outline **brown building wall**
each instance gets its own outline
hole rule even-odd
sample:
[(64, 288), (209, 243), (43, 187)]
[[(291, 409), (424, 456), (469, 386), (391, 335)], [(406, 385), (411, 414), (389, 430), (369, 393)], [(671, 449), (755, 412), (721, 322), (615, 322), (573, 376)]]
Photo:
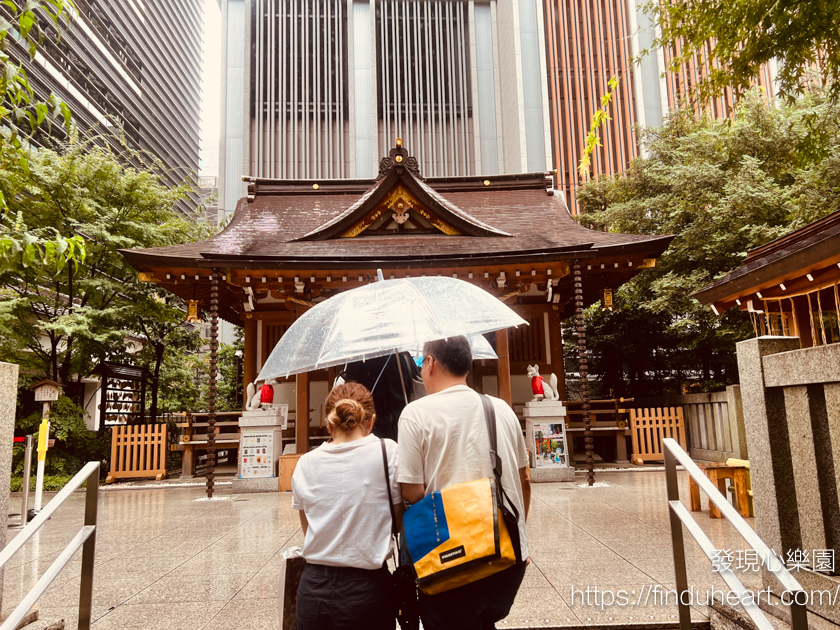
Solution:
[(552, 130), (552, 147), (558, 187), (562, 191), (573, 214), (578, 212), (575, 194), (581, 179), (577, 169), (594, 113), (599, 109), (601, 97), (609, 91), (608, 80), (615, 75), (619, 78), (618, 88), (609, 109), (610, 119), (600, 131), (601, 145), (594, 150), (590, 172), (594, 174), (604, 173), (611, 175), (621, 172), (638, 153), (634, 127), (636, 123), (632, 76), (630, 67), (631, 41), (626, 5), (623, 1), (605, 0), (545, 0), (546, 32), (549, 79), (549, 94)]
[[(598, 130), (602, 146), (593, 151), (590, 169), (591, 177), (621, 173), (639, 153), (635, 131), (637, 106), (645, 99), (660, 99), (660, 90), (664, 90), (668, 108), (676, 108), (702, 78), (703, 59), (710, 49), (697, 53), (676, 72), (669, 72), (656, 85), (643, 87), (645, 94), (636, 94), (633, 74), (638, 68), (631, 64), (633, 34), (627, 0), (544, 0), (549, 101), (553, 162), (557, 172), (557, 187), (562, 190), (572, 215), (580, 212), (575, 195), (581, 182), (578, 167), (594, 113), (599, 109), (601, 97), (609, 91), (608, 80), (618, 76), (619, 84), (608, 111), (610, 119)], [(715, 117), (730, 117), (734, 101), (732, 90), (727, 90), (723, 95), (707, 104), (708, 111)], [(757, 82), (772, 97), (773, 89), (771, 70), (765, 65)], [(678, 45), (662, 50), (662, 59), (666, 68), (680, 52)], [(646, 125), (657, 126), (659, 120), (645, 120)]]

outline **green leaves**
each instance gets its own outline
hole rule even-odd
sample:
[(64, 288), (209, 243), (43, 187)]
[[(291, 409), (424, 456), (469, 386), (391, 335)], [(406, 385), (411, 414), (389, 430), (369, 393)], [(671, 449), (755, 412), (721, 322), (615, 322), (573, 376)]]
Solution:
[[(624, 288), (634, 296), (627, 306), (649, 316), (665, 316), (660, 338), (673, 339), (672, 356), (696, 370), (704, 361), (709, 371), (731, 368), (734, 379), (734, 343), (753, 333), (745, 314), (732, 308), (719, 318), (691, 297), (692, 292), (742, 264), (746, 252), (840, 209), (840, 105), (823, 90), (814, 88), (792, 103), (769, 103), (757, 89), (746, 93), (736, 108), (732, 121), (697, 117), (692, 109), (674, 112), (660, 129), (642, 129), (639, 133), (647, 155), (636, 159), (623, 174), (586, 183), (578, 192), (582, 223), (615, 232), (638, 234), (673, 234), (677, 236), (653, 269), (642, 272)], [(603, 331), (612, 330), (608, 315), (604, 315)]]
[(156, 172), (140, 170), (125, 164), (140, 162), (139, 155), (118, 156), (94, 141), (74, 140), (55, 151), (43, 147), (29, 156), (28, 173), (19, 164), (0, 161), (0, 207), (5, 199), (4, 211), (0, 215), (0, 312), (0, 360), (18, 362), (32, 373), (64, 380), (71, 374), (87, 374), (102, 359), (138, 361), (137, 347), (155, 342), (174, 347), (192, 346), (194, 334), (184, 328), (183, 305), (176, 298), (164, 304), (154, 298), (160, 287), (138, 282), (137, 273), (118, 252), (121, 248), (163, 246), (204, 238), (206, 227), (180, 216), (173, 209), (188, 188), (166, 188)]
[(831, 86), (830, 96), (833, 101), (840, 95), (840, 3), (821, 0), (745, 0), (738, 2), (719, 0), (676, 0), (669, 2), (650, 0), (641, 7), (659, 23), (662, 33), (653, 44), (674, 52), (667, 69), (672, 72), (680, 72), (689, 63), (699, 65), (701, 79), (690, 96), (700, 102), (705, 102), (731, 88), (739, 95), (758, 84), (765, 65), (774, 60), (778, 61), (778, 83), (781, 95), (789, 101), (804, 93), (815, 76), (818, 83)]
[(598, 130), (603, 124), (611, 119), (608, 114), (608, 109), (618, 85), (618, 77), (614, 76), (608, 80), (609, 92), (601, 96), (601, 107), (594, 114), (591, 122), (591, 126), (586, 138), (584, 149), (580, 159), (578, 168), (581, 180), (586, 181), (589, 177), (589, 168), (591, 164), (591, 157), (596, 147), (602, 147), (598, 134)]

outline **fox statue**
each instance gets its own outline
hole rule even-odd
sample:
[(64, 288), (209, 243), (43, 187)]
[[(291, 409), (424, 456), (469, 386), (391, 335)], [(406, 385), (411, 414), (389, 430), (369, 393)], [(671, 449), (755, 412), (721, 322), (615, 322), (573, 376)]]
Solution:
[(256, 382), (248, 384), (246, 391), (247, 401), (246, 409), (251, 411), (260, 409), (262, 405), (271, 405), (274, 401), (274, 386), (277, 382), (273, 379), (268, 379), (258, 390), (256, 386)]
[(532, 391), (534, 395), (533, 401), (545, 400), (550, 401), (556, 401), (560, 399), (559, 394), (556, 375), (552, 373), (547, 382), (539, 373), (539, 365), (527, 366), (527, 374), (531, 380)]

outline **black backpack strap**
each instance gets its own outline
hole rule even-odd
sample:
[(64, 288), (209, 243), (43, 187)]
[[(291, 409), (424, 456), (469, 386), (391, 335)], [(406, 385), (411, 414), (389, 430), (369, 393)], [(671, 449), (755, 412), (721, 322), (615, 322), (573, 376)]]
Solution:
[(501, 459), (498, 455), (497, 450), (497, 440), (496, 425), (495, 410), (492, 402), (488, 396), (480, 394), (490, 443), (490, 454), (491, 466), (498, 481), (501, 477), (503, 472)]
[(382, 454), (388, 500), (391, 515), (392, 525), (392, 535), (396, 535), (396, 520), (391, 493), (389, 469), (385, 444), (383, 438), (379, 438)]
[(480, 394), (485, 416), (490, 444), (490, 457), (496, 482), (499, 506), (503, 507), (502, 497), (506, 498), (516, 522), (519, 517), (516, 507), (506, 494), (502, 486), (501, 478), (502, 476), (502, 463), (497, 451), (497, 438), (495, 408), (491, 399), (487, 395)]

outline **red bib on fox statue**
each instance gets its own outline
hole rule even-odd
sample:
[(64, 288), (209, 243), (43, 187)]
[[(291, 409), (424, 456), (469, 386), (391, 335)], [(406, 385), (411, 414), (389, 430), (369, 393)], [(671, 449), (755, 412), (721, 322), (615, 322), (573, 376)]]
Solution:
[(543, 380), (541, 376), (537, 375), (537, 376), (532, 377), (531, 382), (532, 389), (532, 393), (536, 396), (540, 396), (544, 395)]
[(264, 384), (260, 389), (260, 404), (273, 404), (274, 392), (273, 386), (268, 384)]

